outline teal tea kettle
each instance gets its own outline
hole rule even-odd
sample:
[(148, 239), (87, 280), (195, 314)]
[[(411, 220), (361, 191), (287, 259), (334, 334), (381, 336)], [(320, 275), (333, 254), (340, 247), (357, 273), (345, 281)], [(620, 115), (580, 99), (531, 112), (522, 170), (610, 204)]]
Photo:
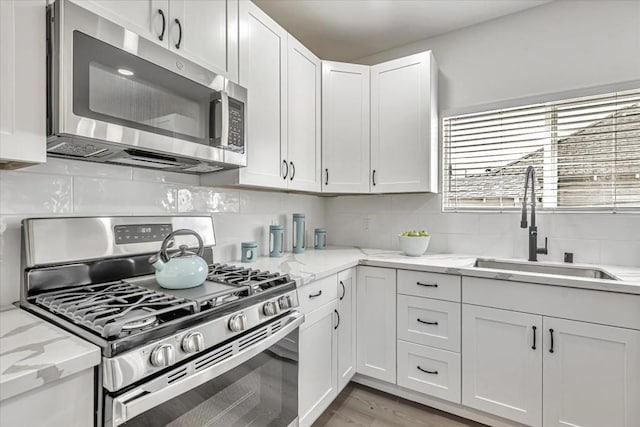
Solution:
[[(184, 289), (196, 287), (204, 283), (208, 273), (208, 266), (206, 262), (202, 257), (204, 250), (202, 239), (199, 234), (194, 231), (186, 229), (180, 229), (171, 233), (163, 240), (160, 252), (150, 257), (148, 261), (154, 267), (156, 279), (159, 285), (164, 288), (171, 289)], [(173, 242), (173, 237), (178, 235), (192, 235), (196, 237), (199, 246), (197, 253), (189, 252), (186, 245), (179, 245), (179, 251), (170, 256), (166, 253), (170, 242)]]

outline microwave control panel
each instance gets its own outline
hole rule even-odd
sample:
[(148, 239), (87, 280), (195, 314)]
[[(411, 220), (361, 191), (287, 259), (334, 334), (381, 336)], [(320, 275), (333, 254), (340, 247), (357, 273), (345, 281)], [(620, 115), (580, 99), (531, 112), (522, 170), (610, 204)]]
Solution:
[(244, 104), (241, 102), (232, 98), (229, 98), (229, 135), (228, 142), (229, 146), (228, 148), (234, 151), (243, 152), (244, 150)]

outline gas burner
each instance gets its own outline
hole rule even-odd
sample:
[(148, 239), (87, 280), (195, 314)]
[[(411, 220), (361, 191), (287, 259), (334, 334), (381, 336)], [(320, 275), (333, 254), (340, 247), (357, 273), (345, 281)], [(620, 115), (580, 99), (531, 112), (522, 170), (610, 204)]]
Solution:
[(198, 308), (195, 302), (157, 291), (122, 281), (121, 282), (87, 286), (43, 294), (35, 298), (35, 302), (99, 334), (104, 338), (111, 339), (141, 331), (185, 315), (197, 312)]
[[(127, 313), (124, 317), (124, 323), (122, 327), (122, 332), (129, 332), (146, 329), (155, 326), (158, 322), (158, 318), (154, 315), (148, 315), (148, 310), (142, 309), (135, 309)], [(137, 317), (139, 319), (135, 320), (127, 321), (127, 318)]]

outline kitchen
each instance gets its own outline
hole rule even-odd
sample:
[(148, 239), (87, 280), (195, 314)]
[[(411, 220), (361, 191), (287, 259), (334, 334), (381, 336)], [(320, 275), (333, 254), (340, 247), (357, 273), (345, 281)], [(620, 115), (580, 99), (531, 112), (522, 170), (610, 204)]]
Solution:
[[(411, 2), (229, 0), (192, 2), (172, 0), (54, 2), (47, 15), (46, 1), (0, 1), (0, 166), (0, 425), (45, 425), (248, 425), (253, 418), (269, 425), (340, 425), (341, 409), (359, 389), (417, 403), (422, 413), (452, 414), (459, 425), (640, 426), (640, 179), (638, 121), (640, 50), (640, 3), (636, 1)], [(268, 302), (278, 320), (290, 320), (284, 353), (247, 376), (236, 374), (251, 365), (232, 358), (206, 367), (211, 396), (202, 406), (180, 400), (193, 374), (159, 389), (153, 382), (214, 352), (222, 338), (182, 341), (192, 330), (184, 324), (168, 333), (177, 344), (156, 353), (158, 365), (121, 387), (117, 383), (140, 366), (116, 375), (107, 367), (139, 350), (147, 364), (163, 338), (143, 331), (141, 340), (119, 339), (128, 350), (104, 345), (84, 327), (35, 303), (49, 282), (64, 291), (60, 276), (88, 285), (84, 274), (61, 275), (60, 266), (84, 265), (101, 278), (92, 262), (120, 259), (155, 274), (147, 259), (160, 250), (166, 225), (199, 231), (202, 252), (191, 235), (175, 237), (211, 263), (228, 263), (275, 274), (276, 290), (243, 298), (240, 338), (259, 329), (249, 311), (259, 306), (255, 318), (265, 319)], [(113, 84), (113, 57), (127, 61), (117, 72), (151, 92), (154, 121), (116, 103), (144, 102)], [(400, 233), (427, 229), (429, 243), (426, 255), (411, 258), (402, 253)], [(212, 141), (193, 162), (194, 135), (176, 150), (174, 134), (187, 134), (199, 119)], [(525, 125), (503, 128), (501, 147), (469, 146), (495, 130), (495, 111)], [(250, 391), (236, 423), (216, 418), (246, 385)], [(156, 228), (162, 239), (130, 244), (113, 242), (118, 232), (136, 237)], [(361, 414), (361, 425), (397, 425), (372, 410)], [(241, 264), (241, 242), (257, 242), (257, 260)], [(114, 151), (103, 161), (80, 161), (76, 152)], [(205, 310), (185, 316), (189, 327), (217, 318)], [(139, 134), (136, 149), (121, 150), (128, 131)], [(325, 230), (327, 248), (315, 249), (315, 229)], [(297, 250), (299, 214), (304, 214), (303, 251)], [(264, 410), (281, 419), (270, 424), (255, 415)], [(600, 161), (626, 174), (592, 170)], [(606, 129), (597, 146), (583, 136)], [(528, 194), (524, 191), (528, 165), (535, 172)], [(88, 35), (72, 50), (72, 32)], [(270, 257), (278, 235), (283, 257)], [(106, 218), (110, 227), (81, 228)], [(427, 425), (426, 414), (404, 425)], [(458, 155), (485, 149), (479, 158)], [(196, 91), (207, 103), (190, 102)], [(226, 328), (223, 335), (233, 342), (236, 336)], [(279, 335), (273, 330), (258, 346)], [(160, 69), (135, 65), (145, 60)], [(454, 422), (439, 414), (443, 426)], [(114, 233), (89, 234), (106, 228)], [(191, 85), (203, 77), (207, 85)]]

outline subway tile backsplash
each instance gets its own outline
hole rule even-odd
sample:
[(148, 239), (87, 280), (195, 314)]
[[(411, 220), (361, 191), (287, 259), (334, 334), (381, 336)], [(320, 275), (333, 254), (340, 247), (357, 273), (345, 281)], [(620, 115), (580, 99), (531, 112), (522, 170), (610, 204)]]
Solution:
[(47, 163), (14, 171), (0, 171), (0, 306), (19, 299), (20, 273), (20, 221), (26, 217), (51, 216), (178, 214), (207, 214), (213, 216), (217, 241), (214, 258), (220, 262), (229, 262), (240, 258), (240, 245), (242, 241), (257, 240), (261, 254), (268, 254), (268, 225), (278, 223), (285, 224), (287, 232), (287, 249), (291, 250), (291, 217), (294, 212), (305, 213), (307, 218), (307, 241), (311, 241), (314, 227), (325, 227), (324, 199), (317, 196), (223, 188), (200, 187), (198, 176), (120, 166), (50, 158)]
[[(403, 231), (413, 229), (427, 229), (432, 236), (429, 251), (462, 253), (480, 256), (517, 258), (526, 259), (528, 255), (528, 230), (520, 229), (520, 212), (492, 213), (441, 213), (441, 195), (425, 194), (404, 194), (400, 195), (369, 195), (328, 198), (326, 202), (328, 237), (330, 244), (346, 245), (355, 244), (366, 247), (400, 248), (396, 235)], [(563, 262), (564, 252), (573, 252), (575, 263), (600, 263), (640, 267), (640, 216), (636, 213), (538, 213), (537, 220), (540, 246), (544, 245), (544, 237), (549, 238), (549, 255), (539, 255), (539, 260)]]
[[(19, 296), (20, 268), (20, 222), (22, 218), (40, 216), (177, 214), (207, 214), (213, 216), (217, 241), (215, 252), (216, 261), (229, 262), (239, 259), (241, 241), (257, 240), (261, 254), (268, 254), (268, 225), (279, 223), (285, 225), (287, 250), (291, 250), (292, 214), (296, 212), (306, 213), (307, 241), (312, 242), (314, 227), (327, 227), (329, 244), (391, 249), (399, 249), (397, 234), (408, 229), (427, 229), (432, 235), (429, 251), (434, 252), (453, 252), (481, 256), (527, 258), (527, 231), (519, 228), (520, 213), (441, 213), (440, 196), (427, 194), (373, 195), (329, 197), (243, 189), (202, 187), (197, 176), (167, 172), (51, 158), (47, 163), (15, 171), (0, 171), (0, 305), (17, 300)], [(540, 260), (562, 261), (564, 252), (573, 252), (575, 263), (595, 263), (640, 266), (640, 214), (611, 214), (543, 213), (538, 215), (540, 246), (549, 237), (549, 255), (541, 255)]]

